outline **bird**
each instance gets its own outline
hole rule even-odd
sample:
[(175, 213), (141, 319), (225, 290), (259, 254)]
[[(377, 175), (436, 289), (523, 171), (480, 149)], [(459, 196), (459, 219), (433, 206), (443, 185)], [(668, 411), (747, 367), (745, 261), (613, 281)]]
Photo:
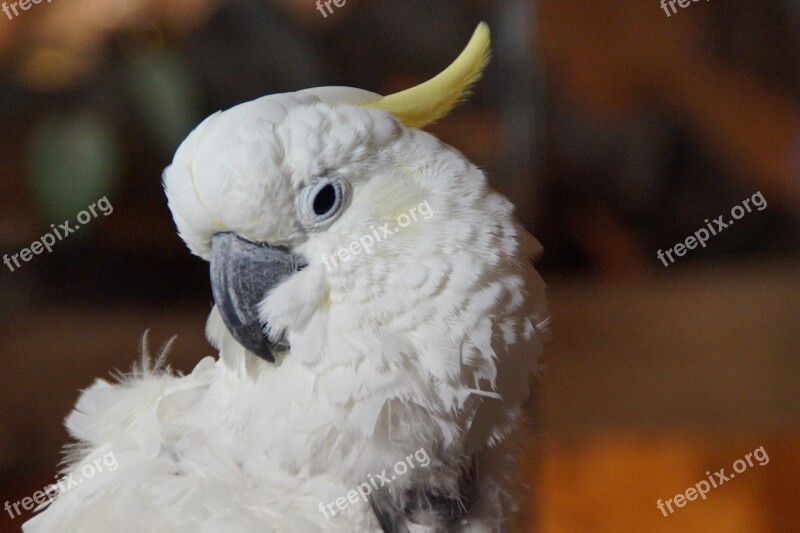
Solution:
[(116, 380), (97, 379), (80, 397), (65, 423), (71, 438), (62, 475), (69, 478), (23, 527), (25, 533), (118, 531), (279, 532), (497, 532), (511, 529), (519, 509), (515, 455), (528, 439), (523, 406), (530, 393), (530, 380), (541, 372), (540, 359), (549, 324), (545, 284), (534, 265), (543, 248), (515, 219), (513, 203), (490, 187), (486, 174), (457, 150), (423, 130), (466, 99), (490, 58), (490, 29), (482, 22), (459, 57), (438, 75), (420, 85), (389, 96), (349, 87), (322, 87), (266, 96), (208, 116), (187, 136), (163, 174), (164, 193), (179, 234), (191, 253), (208, 262), (214, 303), (204, 333), (219, 355), (202, 358), (188, 374), (175, 373), (166, 362), (167, 347), (152, 358), (144, 340), (141, 361)]

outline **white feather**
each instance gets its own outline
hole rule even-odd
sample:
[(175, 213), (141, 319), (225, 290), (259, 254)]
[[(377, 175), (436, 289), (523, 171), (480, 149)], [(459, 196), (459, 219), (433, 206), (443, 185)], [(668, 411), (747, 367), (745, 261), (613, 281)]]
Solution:
[[(75, 473), (104, 453), (113, 453), (120, 468), (97, 475), (65, 493), (24, 527), (26, 532), (73, 531), (379, 531), (369, 504), (351, 504), (346, 512), (328, 521), (318, 509), (423, 447), (431, 457), (430, 466), (411, 470), (393, 483), (392, 491), (423, 484), (457, 497), (460, 475), (477, 456), (479, 491), (462, 531), (498, 531), (506, 527), (516, 507), (512, 497), (513, 452), (510, 446), (528, 390), (528, 375), (537, 370), (543, 332), (536, 325), (546, 324), (545, 286), (530, 262), (541, 246), (514, 221), (512, 204), (489, 188), (484, 174), (459, 153), (424, 132), (403, 127), (391, 115), (354, 106), (378, 97), (355, 89), (325, 88), (263, 98), (213, 116), (188, 137), (165, 175), (165, 187), (179, 232), (194, 253), (208, 260), (213, 234), (232, 231), (246, 238), (290, 247), (309, 261), (309, 266), (273, 290), (260, 305), (261, 316), (276, 330), (286, 330), (292, 349), (273, 366), (246, 352), (229, 334), (215, 309), (209, 318), (206, 334), (220, 353), (219, 361), (205, 359), (186, 377), (150, 369), (114, 385), (99, 380), (83, 394), (66, 425), (81, 447), (66, 471)], [(297, 192), (321, 173), (334, 170), (352, 185), (352, 199), (343, 214), (324, 232), (307, 231), (294, 211)], [(364, 252), (329, 269), (322, 265), (323, 254), (330, 256), (425, 202), (431, 211)]]

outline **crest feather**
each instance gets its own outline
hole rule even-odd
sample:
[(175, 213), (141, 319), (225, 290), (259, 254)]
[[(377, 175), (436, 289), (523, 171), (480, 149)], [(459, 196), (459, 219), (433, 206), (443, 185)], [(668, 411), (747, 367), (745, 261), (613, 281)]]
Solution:
[(467, 46), (457, 59), (444, 71), (432, 79), (418, 86), (385, 97), (375, 102), (362, 104), (362, 107), (382, 110), (391, 114), (408, 127), (421, 128), (447, 115), (455, 105), (468, 96), (471, 86), (478, 81), (488, 62), (490, 51), (490, 31), (488, 25), (482, 21), (477, 28)]

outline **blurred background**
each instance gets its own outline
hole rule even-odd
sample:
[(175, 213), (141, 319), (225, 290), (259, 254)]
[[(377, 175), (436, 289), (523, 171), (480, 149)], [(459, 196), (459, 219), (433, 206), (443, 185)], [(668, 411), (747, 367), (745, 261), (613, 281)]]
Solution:
[[(128, 369), (148, 328), (153, 350), (178, 334), (170, 362), (184, 372), (213, 351), (202, 335), (211, 301), (206, 264), (191, 256), (177, 236), (161, 188), (160, 176), (182, 138), (207, 114), (262, 95), (324, 85), (349, 85), (387, 94), (430, 78), (456, 58), (479, 20), (489, 21), (494, 33), (494, 59), (473, 100), (431, 130), (485, 168), (494, 186), (515, 201), (520, 219), (546, 246), (539, 266), (550, 286), (554, 338), (546, 348), (546, 368), (528, 410), (540, 436), (520, 463), (531, 490), (521, 531), (564, 532), (680, 531), (793, 532), (800, 528), (800, 281), (796, 274), (800, 261), (800, 6), (796, 0), (693, 2), (672, 9), (654, 0), (436, 0), (348, 0), (329, 11), (310, 0), (59, 0), (0, 15), (0, 253), (13, 255), (103, 197), (113, 206), (47, 252), (13, 270), (0, 264), (0, 502), (20, 500), (53, 481), (66, 433), (61, 424), (81, 389), (115, 369)], [(770, 460), (664, 518), (655, 501), (669, 499), (762, 445)], [(760, 191), (767, 204), (666, 267), (656, 253), (672, 247)], [(2, 512), (0, 530), (17, 531), (29, 513), (14, 519)]]

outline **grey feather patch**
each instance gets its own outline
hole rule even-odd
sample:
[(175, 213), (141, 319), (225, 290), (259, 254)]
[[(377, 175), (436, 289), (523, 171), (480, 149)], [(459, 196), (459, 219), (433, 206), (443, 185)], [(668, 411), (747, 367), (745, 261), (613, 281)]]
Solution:
[(272, 289), (294, 273), (305, 267), (307, 263), (286, 248), (248, 241), (232, 233), (221, 233), (212, 237), (212, 251), (210, 272), (212, 289), (215, 302), (227, 328), (235, 339), (250, 352), (270, 362), (275, 362), (273, 352), (287, 350), (290, 346), (282, 339), (269, 339), (265, 332), (269, 326), (259, 320), (258, 306)]
[(468, 470), (463, 475), (459, 486), (460, 498), (439, 494), (427, 487), (415, 487), (398, 494), (390, 490), (378, 491), (370, 496), (370, 504), (382, 528), (385, 533), (410, 533), (409, 525), (418, 525), (432, 527), (438, 532), (452, 532), (465, 521), (476, 487), (476, 462), (474, 457)]

